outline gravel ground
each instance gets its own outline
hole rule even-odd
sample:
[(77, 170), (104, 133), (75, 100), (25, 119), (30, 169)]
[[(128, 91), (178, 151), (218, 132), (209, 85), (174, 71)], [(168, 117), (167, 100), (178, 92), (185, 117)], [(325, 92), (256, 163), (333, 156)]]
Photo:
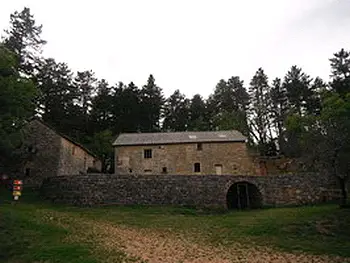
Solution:
[(100, 229), (106, 233), (101, 240), (103, 245), (111, 249), (122, 246), (123, 250), (128, 254), (149, 262), (159, 263), (163, 262), (176, 263), (204, 263), (208, 262), (219, 263), (238, 262), (243, 263), (258, 263), (269, 262), (273, 263), (282, 262), (291, 262), (306, 263), (313, 262), (317, 263), (334, 262), (346, 262), (344, 258), (323, 256), (309, 255), (302, 253), (295, 254), (275, 251), (271, 249), (259, 247), (260, 248), (250, 248), (244, 247), (238, 244), (228, 247), (213, 247), (188, 241), (185, 236), (176, 236), (168, 234), (157, 233), (146, 230), (124, 229), (120, 227), (114, 227), (107, 225), (102, 225)]
[(206, 262), (221, 263), (235, 262), (244, 263), (277, 263), (283, 262), (294, 263), (324, 263), (328, 262), (337, 263), (341, 263), (350, 262), (350, 259), (333, 256), (314, 255), (303, 253), (289, 253), (274, 250), (270, 248), (261, 246), (257, 247), (249, 247), (238, 244), (227, 246), (210, 246), (192, 237), (187, 236), (183, 234), (175, 234), (169, 231), (163, 231), (148, 229), (139, 229), (127, 227), (120, 225), (114, 225), (110, 222), (103, 222), (78, 218), (73, 218), (64, 213), (56, 213), (49, 215), (46, 211), (45, 215), (48, 216), (50, 221), (64, 227), (72, 227), (72, 223), (77, 226), (76, 231), (80, 234), (70, 235), (69, 240), (81, 241), (93, 243), (96, 248), (104, 250), (105, 254), (104, 262), (113, 262), (113, 259), (108, 257), (114, 253), (112, 252), (121, 250), (131, 258), (133, 262), (168, 263), (208, 263)]

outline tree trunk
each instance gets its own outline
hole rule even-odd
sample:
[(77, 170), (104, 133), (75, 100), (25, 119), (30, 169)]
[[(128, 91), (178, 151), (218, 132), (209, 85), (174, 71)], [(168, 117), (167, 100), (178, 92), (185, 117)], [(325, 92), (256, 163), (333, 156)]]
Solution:
[(341, 199), (340, 205), (343, 207), (345, 207), (347, 204), (347, 195), (346, 182), (346, 178), (337, 177), (339, 178), (340, 187), (342, 196)]

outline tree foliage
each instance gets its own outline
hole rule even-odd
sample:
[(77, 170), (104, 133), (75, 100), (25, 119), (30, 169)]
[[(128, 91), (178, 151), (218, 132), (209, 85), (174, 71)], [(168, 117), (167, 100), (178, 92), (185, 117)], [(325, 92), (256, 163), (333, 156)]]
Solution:
[(41, 52), (42, 46), (47, 42), (41, 38), (42, 29), (42, 25), (36, 25), (34, 18), (30, 11), (30, 9), (25, 7), (21, 12), (17, 12), (17, 11), (10, 15), (10, 25), (9, 29), (5, 30), (5, 36), (4, 43), (5, 47), (14, 53), (17, 60), (17, 65), (19, 68), (19, 72), (24, 73), (31, 75), (33, 74), (38, 60)]
[(331, 78), (328, 84), (318, 77), (312, 78), (296, 65), (292, 66), (286, 74), (270, 81), (263, 69), (259, 68), (252, 78), (247, 90), (239, 76), (219, 80), (212, 93), (205, 99), (198, 93), (188, 99), (179, 89), (166, 98), (151, 73), (144, 85), (136, 86), (132, 81), (127, 85), (122, 82), (110, 84), (105, 79), (99, 79), (91, 70), (73, 72), (66, 63), (57, 61), (53, 58), (41, 58), (41, 51), (46, 42), (41, 38), (42, 26), (37, 24), (29, 8), (25, 8), (20, 12), (15, 12), (10, 17), (10, 26), (5, 32), (0, 48), (0, 145), (2, 158), (9, 155), (20, 141), (17, 131), (28, 119), (36, 114), (56, 129), (90, 148), (100, 156), (105, 170), (113, 164), (111, 142), (119, 133), (132, 132), (238, 130), (248, 137), (250, 146), (256, 147), (260, 155), (271, 155), (282, 154), (286, 156), (307, 160), (310, 169), (322, 169), (336, 176), (343, 185), (349, 176), (349, 137), (350, 52), (342, 49), (330, 59), (331, 69)]
[(0, 168), (8, 169), (12, 166), (16, 166), (16, 162), (19, 162), (19, 159), (14, 157), (16, 147), (21, 143), (19, 130), (28, 118), (33, 115), (35, 107), (34, 99), (37, 95), (37, 91), (31, 80), (21, 76), (17, 70), (18, 61), (13, 53), (2, 45), (0, 45)]
[(181, 94), (179, 90), (177, 90), (166, 100), (163, 128), (166, 131), (186, 131), (188, 127), (189, 119), (190, 101), (186, 98), (184, 94)]
[(147, 84), (143, 86), (140, 92), (141, 112), (140, 111), (141, 117), (141, 131), (151, 132), (154, 131), (159, 131), (161, 127), (160, 126), (160, 120), (162, 116), (164, 104), (165, 100), (162, 91), (162, 89), (155, 84), (155, 78), (151, 74), (147, 80)]
[(189, 103), (189, 110), (188, 130), (195, 131), (205, 131), (210, 129), (209, 124), (208, 111), (207, 106), (205, 101), (200, 94), (195, 94), (192, 98)]
[(251, 81), (249, 90), (250, 98), (251, 102), (249, 110), (250, 117), (251, 133), (256, 141), (261, 153), (265, 154), (265, 147), (271, 139), (269, 132), (270, 124), (269, 116), (268, 112), (270, 103), (268, 78), (263, 69), (259, 68), (255, 75), (253, 77)]

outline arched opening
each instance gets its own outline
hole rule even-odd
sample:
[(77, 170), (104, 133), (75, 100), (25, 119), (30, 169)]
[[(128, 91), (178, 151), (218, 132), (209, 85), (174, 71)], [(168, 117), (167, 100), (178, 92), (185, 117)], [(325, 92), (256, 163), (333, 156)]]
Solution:
[(227, 208), (230, 209), (253, 209), (260, 208), (262, 205), (262, 196), (257, 186), (251, 183), (245, 182), (238, 182), (236, 183), (232, 184), (227, 193)]

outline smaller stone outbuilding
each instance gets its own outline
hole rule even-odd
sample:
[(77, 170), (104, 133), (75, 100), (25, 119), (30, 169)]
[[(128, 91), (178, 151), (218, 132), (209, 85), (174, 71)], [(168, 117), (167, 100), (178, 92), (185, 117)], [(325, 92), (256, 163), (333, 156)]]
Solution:
[(36, 186), (40, 186), (43, 180), (49, 177), (65, 175), (75, 175), (87, 172), (89, 168), (96, 172), (101, 170), (101, 161), (90, 151), (78, 143), (66, 136), (58, 132), (45, 123), (38, 119), (33, 119), (23, 128), (24, 140), (23, 146), (28, 156), (23, 165), (23, 178), (26, 185)]
[(226, 174), (237, 175), (252, 175), (256, 172), (248, 152), (246, 144), (247, 138), (234, 129), (229, 131), (186, 132), (143, 133), (127, 133), (119, 135), (113, 145), (115, 148), (115, 170), (117, 174), (135, 174), (140, 175), (155, 174), (190, 175), (207, 175), (211, 174), (222, 175)]

